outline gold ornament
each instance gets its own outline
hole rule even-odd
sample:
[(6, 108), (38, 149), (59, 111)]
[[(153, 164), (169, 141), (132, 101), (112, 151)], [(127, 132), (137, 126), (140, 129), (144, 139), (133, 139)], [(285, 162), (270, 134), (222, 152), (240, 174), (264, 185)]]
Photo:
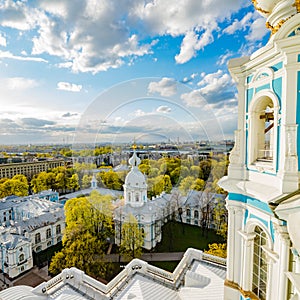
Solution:
[[(258, 0), (252, 0), (252, 2), (256, 10), (264, 14), (268, 14), (271, 12), (269, 12), (265, 10), (264, 10), (258, 6), (257, 1)], [(295, 0), (298, 1), (300, 0)]]
[(296, 7), (298, 14), (300, 11), (300, 0), (295, 0), (294, 6)]

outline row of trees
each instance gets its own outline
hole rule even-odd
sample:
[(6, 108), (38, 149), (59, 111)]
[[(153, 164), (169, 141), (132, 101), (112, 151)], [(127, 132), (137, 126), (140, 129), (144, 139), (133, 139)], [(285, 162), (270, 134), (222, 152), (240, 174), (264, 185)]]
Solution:
[(80, 188), (78, 175), (73, 168), (59, 167), (52, 169), (47, 172), (42, 172), (37, 175), (35, 175), (31, 181), (31, 188), (34, 193), (37, 193), (43, 190), (51, 189), (57, 191), (62, 194), (68, 192), (72, 192), (77, 190)]
[[(138, 168), (147, 176), (148, 192), (148, 198), (161, 194), (162, 191), (170, 192), (173, 187), (178, 187), (184, 195), (191, 189), (202, 191), (204, 190), (212, 192), (223, 193), (224, 191), (217, 186), (217, 182), (226, 172), (228, 162), (227, 156), (221, 155), (211, 159), (204, 160), (195, 165), (193, 161), (189, 159), (185, 159), (164, 157), (158, 160), (144, 159)], [(73, 168), (58, 167), (35, 175), (31, 181), (27, 182), (26, 178), (21, 180), (16, 176), (12, 179), (1, 179), (0, 184), (0, 195), (3, 197), (13, 194), (20, 196), (24, 196), (28, 194), (28, 190), (32, 190), (32, 192), (37, 193), (43, 190), (50, 189), (55, 190), (62, 194), (75, 191), (81, 188), (86, 188), (90, 187), (92, 176), (92, 170), (97, 168), (95, 164), (75, 163)], [(122, 171), (114, 172), (111, 168), (110, 170), (97, 173), (98, 186), (116, 190), (122, 190), (127, 171)], [(110, 148), (104, 149), (100, 151), (110, 151)]]

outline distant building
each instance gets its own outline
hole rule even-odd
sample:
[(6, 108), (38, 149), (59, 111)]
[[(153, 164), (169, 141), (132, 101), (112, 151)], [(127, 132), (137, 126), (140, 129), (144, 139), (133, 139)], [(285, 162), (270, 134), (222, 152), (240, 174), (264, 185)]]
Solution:
[(38, 161), (24, 162), (14, 163), (4, 164), (0, 164), (0, 178), (11, 178), (18, 174), (22, 174), (26, 176), (27, 178), (31, 178), (35, 175), (40, 173), (41, 172), (61, 166), (62, 166), (66, 165), (63, 159), (46, 159), (48, 160)]

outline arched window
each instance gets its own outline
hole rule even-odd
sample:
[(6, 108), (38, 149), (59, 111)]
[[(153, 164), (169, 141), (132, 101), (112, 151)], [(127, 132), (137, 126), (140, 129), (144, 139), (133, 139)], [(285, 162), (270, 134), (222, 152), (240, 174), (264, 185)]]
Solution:
[(199, 214), (198, 210), (195, 210), (194, 213), (194, 218), (198, 219), (199, 218)]
[(265, 233), (260, 227), (256, 226), (254, 231), (256, 235), (254, 239), (253, 262), (253, 270), (252, 285), (252, 289), (253, 293), (259, 297), (259, 299), (264, 300), (266, 299), (267, 283), (268, 277), (267, 279), (268, 270), (266, 254), (263, 248), (264, 244), (266, 246), (267, 238)]
[(136, 193), (135, 198), (136, 202), (139, 202), (139, 193)]
[(35, 236), (35, 244), (42, 242), (41, 241), (41, 237), (40, 233), (36, 233)]
[(187, 209), (186, 211), (186, 215), (189, 216), (191, 216), (191, 212), (190, 209)]
[(22, 252), (19, 256), (19, 262), (20, 262), (24, 261), (24, 255)]
[(250, 131), (248, 164), (251, 165), (263, 166), (269, 169), (275, 169), (276, 148), (277, 138), (277, 126), (278, 122), (277, 118), (278, 112), (278, 107), (274, 106), (274, 102), (271, 98), (272, 95), (266, 94), (268, 95), (262, 95), (258, 98), (257, 98), (251, 106), (249, 113), (249, 129)]
[(56, 227), (56, 233), (57, 235), (61, 234), (61, 226), (59, 223)]
[(51, 236), (51, 230), (49, 227), (46, 231), (46, 238), (50, 238)]

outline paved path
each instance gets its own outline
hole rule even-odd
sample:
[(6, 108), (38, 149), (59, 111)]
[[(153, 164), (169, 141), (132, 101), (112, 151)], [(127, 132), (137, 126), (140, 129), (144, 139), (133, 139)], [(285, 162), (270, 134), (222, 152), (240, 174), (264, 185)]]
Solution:
[[(148, 262), (153, 261), (180, 261), (183, 256), (184, 252), (173, 252), (171, 253), (144, 253), (141, 258), (143, 260)], [(106, 255), (106, 257), (109, 261), (114, 262), (126, 262), (129, 260), (125, 260), (122, 256), (121, 259), (118, 254), (109, 254), (111, 255)]]

